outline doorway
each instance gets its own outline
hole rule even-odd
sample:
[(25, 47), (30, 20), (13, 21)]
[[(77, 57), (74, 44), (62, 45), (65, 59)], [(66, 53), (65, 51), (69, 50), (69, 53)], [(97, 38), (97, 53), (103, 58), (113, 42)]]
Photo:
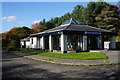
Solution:
[(97, 40), (97, 36), (93, 35), (88, 35), (87, 44), (88, 51), (89, 50), (97, 50), (98, 49), (97, 44), (98, 44)]
[(45, 49), (49, 49), (49, 36), (45, 36)]

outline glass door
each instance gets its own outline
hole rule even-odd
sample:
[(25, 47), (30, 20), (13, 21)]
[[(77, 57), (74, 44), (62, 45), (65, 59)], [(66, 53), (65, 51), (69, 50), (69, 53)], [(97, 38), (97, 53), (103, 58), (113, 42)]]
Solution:
[(97, 36), (93, 35), (88, 35), (87, 44), (88, 51), (89, 50), (97, 50)]

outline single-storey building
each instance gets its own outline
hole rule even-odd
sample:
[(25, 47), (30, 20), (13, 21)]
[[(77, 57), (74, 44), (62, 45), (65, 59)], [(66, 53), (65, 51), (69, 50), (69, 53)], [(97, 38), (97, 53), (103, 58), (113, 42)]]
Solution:
[(31, 44), (30, 42), (30, 38), (28, 37), (20, 40), (21, 48), (30, 48), (30, 44)]
[(109, 36), (110, 38), (110, 49), (115, 49), (116, 47), (116, 36), (115, 36), (116, 34), (110, 31), (103, 29), (101, 29), (94, 27), (86, 25), (85, 25), (82, 23), (72, 18), (71, 19), (57, 27), (47, 30), (46, 31), (35, 34), (31, 34), (28, 38), (22, 39), (21, 40), (21, 44), (23, 45), (27, 45), (24, 47), (28, 48), (39, 49), (53, 51), (53, 52), (58, 51), (62, 53), (70, 52), (75, 51), (83, 51), (96, 50), (100, 50), (104, 49), (104, 37)]

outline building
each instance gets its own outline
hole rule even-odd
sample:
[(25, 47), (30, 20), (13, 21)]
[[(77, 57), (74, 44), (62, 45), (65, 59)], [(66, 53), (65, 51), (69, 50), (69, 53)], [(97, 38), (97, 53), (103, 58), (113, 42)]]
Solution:
[[(114, 49), (116, 48), (116, 44), (115, 39), (116, 41), (115, 33), (112, 32), (107, 30), (97, 28), (90, 26), (82, 24), (84, 23), (79, 22), (76, 20), (72, 18), (71, 19), (59, 26), (52, 29), (47, 30), (43, 32), (35, 34), (31, 34), (28, 39), (22, 39), (21, 41), (22, 45), (27, 45), (26, 46), (26, 48), (30, 48), (37, 49), (47, 50), (55, 52), (57, 52), (55, 51), (63, 53), (70, 52), (83, 51), (96, 50), (100, 50), (104, 49), (104, 37), (109, 36), (110, 38), (110, 49)], [(23, 43), (24, 41), (24, 44)]]
[(30, 48), (30, 44), (31, 44), (30, 42), (30, 38), (28, 37), (20, 40), (21, 46), (21, 48)]

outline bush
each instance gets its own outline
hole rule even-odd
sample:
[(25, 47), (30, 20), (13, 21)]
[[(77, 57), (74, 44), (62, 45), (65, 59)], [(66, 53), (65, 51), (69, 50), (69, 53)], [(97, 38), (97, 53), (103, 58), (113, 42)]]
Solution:
[(9, 46), (5, 49), (8, 51), (14, 51), (18, 49), (12, 46)]
[(18, 41), (16, 40), (11, 40), (6, 49), (8, 51), (14, 51), (18, 49)]
[(120, 42), (116, 42), (116, 49), (119, 50), (120, 50)]
[(19, 47), (19, 41), (15, 40), (11, 40), (9, 44), (7, 45), (10, 46), (17, 48)]
[(120, 42), (120, 36), (116, 36), (116, 42)]

